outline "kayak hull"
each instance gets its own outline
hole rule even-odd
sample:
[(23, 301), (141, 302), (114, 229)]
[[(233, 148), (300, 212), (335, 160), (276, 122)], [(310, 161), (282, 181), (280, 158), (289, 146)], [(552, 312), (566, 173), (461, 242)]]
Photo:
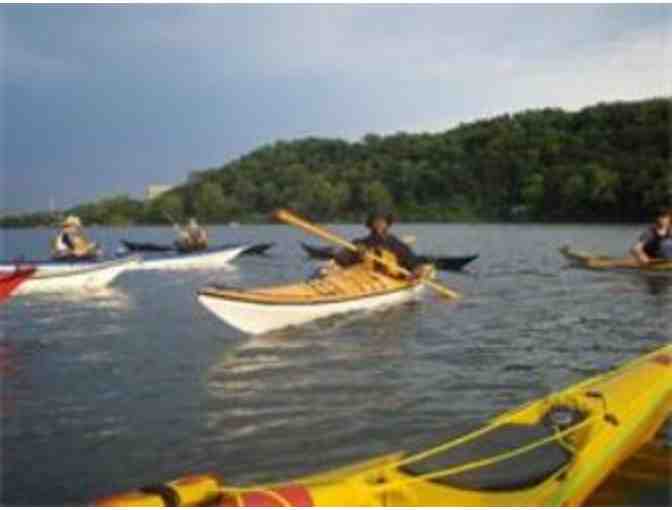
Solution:
[(270, 287), (243, 289), (210, 287), (200, 291), (198, 297), (200, 303), (217, 317), (242, 332), (255, 335), (292, 326), (296, 326), (329, 316), (363, 310), (368, 310), (400, 303), (414, 298), (423, 286), (423, 282), (412, 282), (375, 271), (372, 265), (360, 264), (347, 268), (334, 268), (308, 281)]
[(574, 249), (567, 245), (559, 249), (560, 253), (573, 265), (587, 269), (600, 270), (635, 270), (645, 272), (667, 272), (672, 273), (672, 260), (660, 261), (645, 265), (640, 263), (632, 257), (620, 258), (614, 258), (596, 255), (580, 250)]
[(175, 247), (170, 245), (164, 245), (152, 243), (146, 243), (134, 242), (123, 239), (122, 238), (121, 243), (127, 251), (132, 252), (170, 252), (175, 251)]
[(249, 247), (245, 245), (240, 246), (221, 248), (215, 248), (199, 252), (184, 254), (178, 254), (164, 255), (153, 257), (144, 257), (137, 268), (141, 270), (171, 270), (194, 269), (224, 266), (236, 258)]
[(294, 304), (282, 304), (258, 303), (233, 299), (227, 299), (220, 296), (203, 291), (199, 294), (198, 299), (201, 304), (219, 319), (244, 333), (256, 335), (293, 326), (299, 326), (326, 317), (353, 312), (370, 310), (399, 304), (414, 299), (421, 289), (420, 285), (410, 288), (402, 289), (368, 297), (328, 303)]
[(122, 273), (138, 264), (139, 258), (134, 256), (125, 258), (100, 262), (72, 263), (44, 263), (35, 266), (35, 272), (14, 291), (14, 295), (23, 295), (39, 293), (55, 293), (97, 289), (106, 287), (111, 283)]
[[(100, 506), (165, 506), (169, 504), (239, 506), (574, 506), (581, 505), (609, 474), (652, 439), (672, 410), (672, 344), (621, 367), (505, 413), (487, 422), (483, 428), (452, 438), (438, 446), (418, 452), (398, 452), (323, 473), (280, 483), (245, 487), (226, 486), (216, 475), (196, 475), (169, 482), (156, 490), (133, 491), (96, 501)], [(514, 448), (502, 443), (503, 431), (546, 431), (537, 440), (518, 442)], [(558, 456), (557, 462), (541, 467), (545, 459)], [(535, 449), (538, 453), (534, 462), (528, 462)]]

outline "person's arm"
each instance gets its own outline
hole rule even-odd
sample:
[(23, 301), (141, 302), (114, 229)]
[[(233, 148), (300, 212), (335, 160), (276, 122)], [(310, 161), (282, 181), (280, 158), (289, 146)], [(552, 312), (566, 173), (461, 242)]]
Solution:
[(344, 267), (349, 267), (358, 263), (362, 261), (360, 254), (347, 249), (342, 249), (337, 251), (334, 255), (333, 259), (339, 266)]
[(649, 257), (644, 250), (645, 244), (650, 241), (651, 237), (651, 233), (648, 231), (641, 235), (638, 241), (633, 245), (631, 249), (631, 253), (635, 259), (641, 263), (646, 264), (650, 262), (650, 258)]
[(71, 238), (70, 235), (64, 232), (62, 235), (61, 239), (63, 243), (71, 252), (75, 250), (75, 244)]
[(399, 264), (406, 269), (410, 271), (414, 271), (424, 263), (424, 260), (416, 255), (411, 248), (396, 237), (392, 236), (389, 243), (391, 250), (397, 258)]
[(367, 242), (368, 238), (360, 238), (352, 240), (352, 244), (356, 246), (359, 250), (359, 252), (353, 252), (352, 250), (346, 249), (337, 250), (333, 258), (336, 263), (342, 267), (347, 267), (363, 262), (362, 253), (367, 249)]
[(420, 279), (431, 278), (434, 273), (434, 268), (430, 261), (426, 258), (415, 254), (413, 250), (406, 244), (396, 238), (393, 237), (393, 241), (396, 246), (395, 253), (399, 264), (411, 272), (409, 279), (414, 281)]

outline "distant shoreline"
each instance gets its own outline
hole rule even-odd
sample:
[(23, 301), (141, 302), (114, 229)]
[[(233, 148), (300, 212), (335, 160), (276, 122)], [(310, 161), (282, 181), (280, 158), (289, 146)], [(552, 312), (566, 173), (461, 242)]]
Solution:
[[(575, 225), (588, 226), (646, 226), (646, 222), (599, 221), (595, 222), (577, 220), (577, 221), (463, 221), (396, 221), (393, 226), (408, 225), (463, 225), (484, 226), (489, 225), (512, 226), (571, 226)], [(85, 228), (108, 228), (120, 230), (142, 228), (150, 229), (159, 228), (172, 228), (172, 225), (164, 223), (140, 224), (119, 225), (99, 224), (85, 225)], [(234, 230), (238, 228), (250, 226), (286, 226), (282, 223), (274, 222), (243, 222), (236, 226), (232, 226), (226, 223), (200, 223), (206, 227), (226, 227)], [(57, 225), (16, 226), (3, 225), (0, 230), (56, 230), (61, 227)], [(358, 226), (363, 222), (345, 221), (337, 221), (319, 222), (320, 224), (329, 225)]]

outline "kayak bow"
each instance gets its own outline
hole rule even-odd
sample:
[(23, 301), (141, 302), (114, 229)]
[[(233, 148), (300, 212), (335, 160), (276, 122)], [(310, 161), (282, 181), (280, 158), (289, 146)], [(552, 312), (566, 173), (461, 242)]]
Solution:
[[(74, 262), (26, 262), (34, 269), (34, 273), (24, 280), (19, 287), (14, 290), (13, 295), (21, 295), (37, 293), (64, 292), (104, 288), (123, 272), (137, 264), (140, 259), (138, 255), (123, 258), (92, 262), (88, 261)], [(5, 264), (0, 264), (0, 272), (5, 271), (7, 267), (12, 267)]]

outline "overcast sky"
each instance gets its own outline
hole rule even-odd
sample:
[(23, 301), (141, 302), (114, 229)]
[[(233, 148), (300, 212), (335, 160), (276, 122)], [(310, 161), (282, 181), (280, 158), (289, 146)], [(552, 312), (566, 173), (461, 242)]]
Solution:
[(672, 94), (672, 5), (228, 5), (41, 6), (0, 6), (0, 75), (2, 79), (2, 209), (47, 209), (51, 197), (58, 208), (116, 193), (140, 195), (149, 183), (180, 183), (191, 170), (218, 166), (263, 144), (306, 136), (359, 138), (368, 133), (442, 131), (464, 121), (531, 108), (554, 106), (573, 110), (599, 101), (630, 100)]

